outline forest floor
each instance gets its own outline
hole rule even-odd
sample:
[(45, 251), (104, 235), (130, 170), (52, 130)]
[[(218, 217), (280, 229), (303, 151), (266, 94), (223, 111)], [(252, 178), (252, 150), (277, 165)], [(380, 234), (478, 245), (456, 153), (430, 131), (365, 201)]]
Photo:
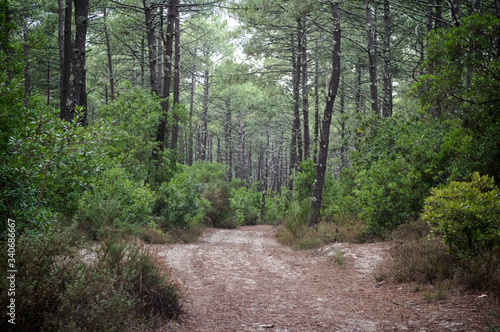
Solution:
[[(484, 331), (486, 327), (484, 320), (490, 310), (499, 309), (488, 297), (480, 294), (460, 293), (456, 290), (448, 289), (443, 300), (424, 300), (424, 289), (417, 290), (416, 285), (406, 284), (378, 283), (374, 277), (390, 264), (390, 243), (351, 244), (339, 243), (315, 250), (295, 251), (278, 243), (275, 238), (275, 229), (271, 226), (249, 226), (231, 230), (207, 229), (196, 244), (155, 245), (158, 255), (164, 258), (172, 270), (172, 277), (182, 282), (186, 289), (183, 301), (184, 313), (179, 321), (173, 322), (156, 331), (281, 331)], [(339, 266), (334, 254), (345, 258), (344, 267)], [(428, 295), (434, 291), (428, 285)]]

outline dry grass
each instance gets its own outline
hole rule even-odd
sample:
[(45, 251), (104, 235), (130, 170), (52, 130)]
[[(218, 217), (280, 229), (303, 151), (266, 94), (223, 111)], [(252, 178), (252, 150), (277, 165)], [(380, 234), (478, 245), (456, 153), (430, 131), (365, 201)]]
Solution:
[(150, 244), (156, 244), (179, 243), (192, 243), (196, 242), (203, 232), (205, 228), (203, 225), (196, 225), (191, 227), (181, 228), (171, 230), (165, 233), (159, 229), (153, 228), (143, 228), (140, 233), (140, 237), (145, 243)]
[[(465, 289), (487, 292), (500, 298), (500, 247), (495, 251), (482, 253), (473, 257), (456, 257), (449, 254), (446, 247), (439, 238), (429, 237), (429, 228), (424, 222), (418, 221), (402, 225), (393, 235), (394, 244), (393, 251), (393, 267), (390, 276), (397, 282), (411, 282), (417, 284), (442, 284), (448, 282)], [(430, 293), (426, 297), (433, 300), (436, 294)]]
[(315, 249), (327, 244), (338, 242), (344, 242), (359, 243), (361, 238), (362, 229), (362, 225), (359, 221), (331, 222), (322, 221), (315, 227), (308, 227), (306, 221), (299, 221), (291, 222), (285, 220), (284, 224), (277, 227), (277, 238), (280, 243), (296, 250), (300, 250)]

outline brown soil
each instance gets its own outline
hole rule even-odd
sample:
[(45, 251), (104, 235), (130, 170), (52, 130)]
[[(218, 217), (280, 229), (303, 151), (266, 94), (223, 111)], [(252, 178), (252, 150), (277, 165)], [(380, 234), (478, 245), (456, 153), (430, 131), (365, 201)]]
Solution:
[[(406, 284), (379, 283), (375, 279), (384, 264), (390, 262), (389, 243), (359, 244), (337, 244), (316, 250), (294, 251), (279, 244), (275, 238), (275, 229), (271, 226), (250, 226), (232, 230), (207, 229), (197, 244), (157, 246), (158, 252), (172, 269), (173, 277), (181, 281), (186, 287), (183, 309), (185, 313), (179, 321), (157, 331), (376, 331), (483, 331), (486, 327), (483, 319), (494, 306), (489, 298), (480, 294), (460, 294), (454, 290), (448, 290), (444, 300), (428, 302), (423, 299), (422, 289), (417, 293), (414, 286)], [(340, 267), (334, 257), (340, 249), (346, 261), (345, 268)]]

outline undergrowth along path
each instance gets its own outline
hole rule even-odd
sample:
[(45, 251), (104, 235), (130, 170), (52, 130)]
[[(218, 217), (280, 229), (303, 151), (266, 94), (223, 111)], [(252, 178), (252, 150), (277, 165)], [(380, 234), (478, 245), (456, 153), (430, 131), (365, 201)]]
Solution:
[[(248, 226), (231, 230), (207, 229), (197, 243), (182, 245), (163, 245), (155, 246), (159, 254), (172, 269), (172, 276), (181, 281), (187, 288), (184, 300), (184, 314), (180, 322), (170, 324), (161, 331), (392, 331), (484, 331), (485, 326), (483, 318), (491, 307), (489, 302), (476, 294), (459, 294), (450, 290), (444, 300), (425, 302), (422, 293), (415, 291), (415, 286), (378, 282), (375, 278), (380, 267), (389, 262), (389, 243), (359, 244), (349, 244), (339, 243), (316, 250), (296, 251), (280, 245), (275, 238), (275, 229), (271, 226)], [(339, 257), (339, 251), (345, 259), (343, 267), (339, 266), (335, 257)]]

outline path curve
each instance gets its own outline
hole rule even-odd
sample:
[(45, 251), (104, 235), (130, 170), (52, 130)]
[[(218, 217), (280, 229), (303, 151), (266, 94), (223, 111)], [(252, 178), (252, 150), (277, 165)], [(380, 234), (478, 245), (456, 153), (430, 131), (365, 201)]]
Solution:
[[(374, 272), (379, 264), (389, 260), (389, 243), (361, 244), (337, 244), (316, 250), (294, 251), (279, 244), (275, 238), (275, 229), (271, 226), (249, 226), (231, 230), (207, 229), (196, 244), (155, 246), (159, 256), (163, 258), (171, 268), (173, 277), (181, 281), (187, 288), (183, 306), (185, 311), (180, 324), (174, 323), (163, 331), (357, 331), (484, 331), (483, 315), (487, 311), (486, 306), (477, 295), (466, 295), (450, 294), (447, 300), (428, 303), (422, 300), (422, 294), (413, 292), (411, 285), (399, 285), (383, 284), (378, 287)], [(339, 249), (347, 260), (346, 269), (340, 268), (331, 257)]]

